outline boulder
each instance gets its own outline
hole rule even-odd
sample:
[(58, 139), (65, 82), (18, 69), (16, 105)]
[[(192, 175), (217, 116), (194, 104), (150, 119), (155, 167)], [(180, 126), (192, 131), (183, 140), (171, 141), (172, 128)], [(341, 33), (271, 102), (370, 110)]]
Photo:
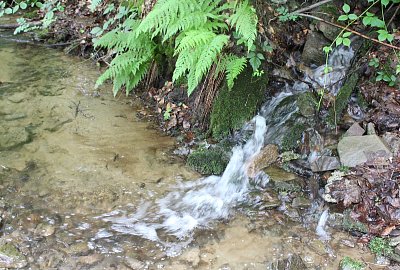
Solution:
[(396, 155), (400, 150), (400, 135), (391, 132), (387, 132), (381, 137), (390, 148), (393, 154)]
[(358, 123), (354, 123), (346, 132), (344, 135), (345, 137), (352, 136), (362, 136), (365, 132), (365, 131)]
[(331, 25), (324, 22), (318, 22), (317, 25), (318, 30), (321, 31), (324, 36), (331, 41), (335, 40), (339, 33), (340, 33), (341, 29)]
[(0, 247), (0, 268), (3, 269), (7, 269), (22, 268), (26, 266), (27, 265), (27, 261), (25, 257), (14, 245), (10, 243), (7, 243), (1, 246)]
[(340, 163), (337, 157), (325, 156), (319, 156), (321, 157), (317, 157), (310, 165), (311, 165), (311, 170), (314, 172), (318, 172), (331, 171), (340, 168)]
[(330, 44), (329, 40), (328, 40), (320, 33), (314, 31), (310, 31), (307, 37), (307, 39), (302, 54), (302, 60), (308, 67), (312, 64), (319, 66), (323, 65), (325, 62), (325, 54), (322, 48)]
[(275, 163), (279, 155), (278, 148), (276, 145), (268, 144), (270, 145), (266, 145), (263, 149), (261, 149), (260, 153), (253, 158), (250, 162), (248, 166), (247, 172), (248, 176), (254, 178), (257, 174), (257, 173), (263, 169), (268, 167), (274, 163)]
[(355, 136), (345, 137), (339, 141), (338, 146), (338, 151), (341, 163), (345, 166), (352, 167), (362, 164), (368, 161), (370, 157), (377, 156), (382, 157), (382, 155), (389, 157), (393, 156), (390, 150), (381, 139), (381, 138), (376, 135), (367, 135), (365, 136)]

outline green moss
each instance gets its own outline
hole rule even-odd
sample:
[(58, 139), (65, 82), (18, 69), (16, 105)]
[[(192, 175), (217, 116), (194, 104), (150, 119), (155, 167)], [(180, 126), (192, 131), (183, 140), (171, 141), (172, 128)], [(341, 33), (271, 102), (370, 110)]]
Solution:
[(378, 256), (383, 256), (381, 255), (387, 256), (391, 255), (393, 252), (393, 248), (389, 245), (389, 241), (386, 239), (379, 237), (375, 237), (370, 241), (369, 246), (369, 247), (372, 253), (376, 254)]
[(343, 270), (362, 270), (366, 268), (365, 264), (360, 261), (358, 261), (347, 256), (343, 258), (340, 263), (340, 269)]
[(345, 108), (347, 107), (350, 96), (356, 86), (358, 82), (359, 77), (357, 73), (353, 73), (347, 80), (340, 90), (336, 98), (335, 105), (329, 110), (328, 119), (327, 119), (329, 124), (334, 125), (339, 121)]
[(295, 150), (298, 146), (301, 140), (303, 131), (306, 129), (304, 125), (299, 123), (293, 126), (284, 136), (282, 140), (282, 144), (281, 146), (283, 151), (288, 151)]
[(189, 155), (187, 161), (187, 165), (202, 174), (214, 174), (218, 175), (223, 173), (229, 161), (229, 158), (225, 152), (221, 149), (217, 148), (211, 149), (204, 149), (198, 150), (194, 152)]
[(304, 116), (305, 117), (312, 117), (315, 115), (318, 102), (314, 95), (310, 92), (304, 92), (306, 93), (302, 93), (297, 96), (297, 102), (299, 109), (300, 114)]
[(3, 244), (5, 245), (0, 246), (0, 254), (3, 254), (9, 257), (14, 258), (23, 258), (23, 256), (18, 250), (15, 246), (10, 243)]
[(229, 90), (226, 85), (222, 87), (214, 103), (211, 115), (211, 120), (210, 127), (212, 136), (216, 139), (220, 139), (228, 135), (231, 131), (242, 127), (244, 123), (252, 118), (256, 112), (259, 105), (263, 102), (265, 87), (268, 81), (268, 77), (264, 75), (260, 78), (253, 77), (251, 68), (246, 68), (239, 76), (236, 80), (233, 89)]

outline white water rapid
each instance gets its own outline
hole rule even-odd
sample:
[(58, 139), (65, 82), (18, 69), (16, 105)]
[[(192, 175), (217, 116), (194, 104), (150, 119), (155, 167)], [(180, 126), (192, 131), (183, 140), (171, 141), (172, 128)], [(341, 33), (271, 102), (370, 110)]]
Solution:
[[(123, 210), (117, 210), (100, 216), (104, 221), (111, 222), (113, 230), (120, 233), (135, 235), (161, 244), (169, 256), (177, 256), (193, 239), (194, 229), (210, 228), (213, 222), (223, 219), (227, 219), (237, 205), (245, 200), (250, 187), (250, 181), (247, 171), (248, 164), (260, 151), (266, 141), (270, 143), (278, 143), (280, 138), (294, 122), (290, 119), (298, 110), (296, 99), (294, 95), (310, 90), (307, 84), (302, 82), (295, 82), (292, 86), (287, 85), (285, 89), (265, 103), (260, 111), (260, 115), (256, 116), (242, 128), (242, 132), (246, 134), (252, 132), (251, 137), (243, 144), (233, 148), (231, 158), (222, 176), (211, 176), (193, 181), (182, 182), (175, 186), (171, 192), (154, 202), (144, 202), (133, 214)], [(306, 74), (305, 80), (313, 84), (331, 84), (329, 91), (336, 92), (350, 64), (354, 52), (350, 49), (338, 49), (332, 54), (329, 64), (333, 66), (333, 71), (329, 74), (323, 74), (324, 65), (315, 69), (310, 74)], [(258, 186), (265, 186), (269, 179), (268, 175), (261, 172), (251, 181)]]

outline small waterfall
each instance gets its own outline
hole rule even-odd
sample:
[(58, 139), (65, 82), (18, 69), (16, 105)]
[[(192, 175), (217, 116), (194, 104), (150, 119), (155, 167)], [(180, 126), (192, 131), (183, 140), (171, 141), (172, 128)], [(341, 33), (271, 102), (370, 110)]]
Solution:
[[(255, 116), (250, 122), (256, 127), (253, 136), (244, 145), (233, 147), (231, 158), (222, 176), (211, 176), (194, 181), (182, 183), (164, 197), (153, 203), (149, 202), (143, 203), (136, 213), (130, 214), (121, 211), (115, 211), (100, 217), (112, 223), (112, 229), (118, 232), (135, 235), (161, 243), (167, 250), (171, 256), (178, 254), (185, 245), (191, 242), (194, 228), (208, 228), (214, 221), (228, 218), (236, 205), (245, 199), (249, 186), (249, 178), (247, 174), (248, 162), (259, 153), (264, 144), (264, 135), (266, 131), (266, 119), (261, 116)], [(162, 240), (163, 236), (174, 236), (179, 241), (175, 243), (168, 243)]]
[[(249, 190), (250, 179), (247, 173), (247, 167), (252, 158), (258, 154), (263, 146), (265, 141), (269, 143), (279, 143), (282, 137), (288, 129), (298, 119), (292, 120), (298, 109), (295, 95), (310, 90), (308, 84), (301, 82), (296, 82), (292, 85), (286, 85), (286, 88), (277, 95), (268, 100), (262, 107), (258, 116), (256, 116), (244, 126), (239, 137), (248, 137), (243, 135), (251, 133), (251, 137), (243, 144), (233, 148), (231, 158), (222, 176), (211, 176), (193, 181), (180, 183), (164, 197), (153, 202), (144, 202), (134, 213), (118, 210), (98, 217), (112, 224), (112, 229), (120, 233), (135, 235), (161, 244), (166, 250), (169, 256), (178, 255), (193, 239), (194, 229), (201, 229), (210, 228), (214, 221), (229, 218), (235, 206), (244, 201)], [(329, 64), (334, 66), (332, 74), (323, 74), (324, 66), (319, 67), (306, 76), (305, 80), (318, 85), (327, 81), (333, 82), (333, 91), (339, 87), (353, 55), (353, 50), (339, 49), (333, 53)], [(262, 186), (269, 180), (267, 175), (260, 173), (251, 181)], [(324, 228), (321, 220), (319, 227)], [(321, 228), (319, 233), (325, 232)], [(176, 241), (171, 241), (172, 236)], [(328, 216), (326, 211), (324, 218)]]

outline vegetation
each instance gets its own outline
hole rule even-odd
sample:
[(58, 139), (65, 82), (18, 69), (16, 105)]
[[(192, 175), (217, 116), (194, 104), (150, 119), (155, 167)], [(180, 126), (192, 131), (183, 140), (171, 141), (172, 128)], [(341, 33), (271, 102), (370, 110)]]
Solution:
[(340, 263), (340, 266), (342, 270), (362, 270), (366, 268), (365, 264), (362, 262), (351, 258), (347, 256), (343, 258)]
[[(232, 88), (236, 78), (243, 71), (248, 59), (224, 51), (230, 41), (234, 40), (233, 30), (241, 43), (242, 42), (249, 52), (256, 38), (257, 33), (256, 29), (257, 19), (254, 8), (246, 1), (229, 2), (205, 0), (201, 1), (187, 0), (159, 0), (150, 13), (143, 19), (130, 17), (123, 22), (123, 31), (116, 29), (102, 36), (94, 45), (114, 51), (116, 55), (108, 69), (98, 80), (98, 86), (108, 79), (114, 80), (114, 95), (124, 86), (127, 94), (141, 81), (148, 70), (153, 60), (157, 58), (157, 54), (163, 54), (170, 58), (176, 57), (175, 69), (172, 78), (174, 82), (180, 81), (182, 77), (186, 77), (189, 95), (193, 92), (208, 72), (213, 64), (217, 65), (218, 73), (225, 73), (228, 87)], [(168, 46), (173, 46), (172, 54), (168, 54)]]
[(251, 71), (248, 67), (240, 76), (237, 82), (231, 90), (226, 86), (221, 89), (220, 92), (215, 101), (211, 115), (210, 129), (213, 137), (219, 139), (228, 135), (235, 129), (240, 128), (244, 123), (252, 118), (256, 112), (258, 107), (264, 99), (265, 89), (268, 79), (265, 74), (259, 78), (253, 77)]
[(286, 133), (285, 134), (282, 140), (282, 150), (287, 151), (295, 150), (299, 145), (301, 141), (302, 135), (303, 131), (304, 133), (305, 128), (304, 124), (298, 123), (297, 123)]
[(379, 237), (373, 237), (369, 243), (369, 247), (372, 253), (376, 254), (378, 256), (388, 256), (392, 254), (393, 252), (393, 248), (389, 245), (389, 241), (386, 239)]
[(202, 174), (208, 175), (212, 174), (219, 175), (223, 173), (228, 163), (229, 158), (224, 150), (217, 148), (212, 148), (210, 149), (201, 149), (194, 152), (189, 155), (187, 161), (187, 165), (189, 166), (198, 172)]

